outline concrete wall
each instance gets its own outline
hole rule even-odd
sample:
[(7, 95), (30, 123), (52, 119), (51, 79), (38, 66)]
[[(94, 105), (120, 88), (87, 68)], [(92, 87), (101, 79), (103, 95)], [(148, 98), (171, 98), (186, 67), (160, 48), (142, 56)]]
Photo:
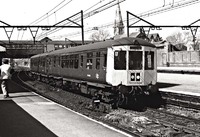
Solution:
[(158, 50), (157, 54), (158, 60), (157, 65), (159, 66), (157, 67), (168, 66), (180, 66), (189, 67), (193, 66), (200, 67), (200, 51), (181, 51), (171, 52), (167, 52), (163, 50)]

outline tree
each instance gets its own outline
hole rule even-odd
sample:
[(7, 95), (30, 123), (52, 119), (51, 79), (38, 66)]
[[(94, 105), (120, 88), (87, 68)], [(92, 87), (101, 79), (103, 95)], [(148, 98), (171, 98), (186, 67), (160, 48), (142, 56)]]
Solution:
[(197, 43), (195, 43), (193, 42), (193, 38), (192, 34), (188, 31), (185, 31), (181, 32), (177, 32), (173, 34), (172, 35), (167, 37), (166, 40), (173, 45), (175, 45), (179, 47), (179, 49), (183, 49), (180, 47), (183, 46), (181, 47), (186, 46), (188, 47), (190, 45), (192, 46), (195, 51), (196, 49), (197, 51), (198, 47)]
[(101, 29), (97, 29), (97, 31), (93, 33), (90, 37), (90, 39), (92, 39), (94, 41), (103, 41), (109, 38), (110, 37), (110, 33), (108, 31)]
[(181, 33), (182, 32), (177, 32), (173, 34), (172, 35), (167, 37), (166, 40), (171, 43), (174, 44), (185, 43), (189, 43), (187, 42), (192, 41), (192, 37), (190, 33), (189, 32), (185, 32)]

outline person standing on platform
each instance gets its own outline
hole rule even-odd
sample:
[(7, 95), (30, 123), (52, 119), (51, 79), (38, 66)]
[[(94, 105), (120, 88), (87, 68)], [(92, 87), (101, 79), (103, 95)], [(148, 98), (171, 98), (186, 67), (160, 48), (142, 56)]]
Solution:
[(2, 65), (0, 66), (1, 76), (1, 82), (2, 80), (1, 84), (1, 88), (4, 96), (4, 98), (8, 98), (9, 97), (8, 86), (9, 80), (10, 82), (11, 75), (10, 70), (11, 72), (11, 67), (9, 63), (9, 60), (7, 59), (2, 59)]

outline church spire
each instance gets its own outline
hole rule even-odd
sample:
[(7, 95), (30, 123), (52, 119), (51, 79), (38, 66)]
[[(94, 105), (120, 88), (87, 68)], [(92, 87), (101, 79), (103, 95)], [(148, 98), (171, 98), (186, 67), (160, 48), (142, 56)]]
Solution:
[(119, 0), (118, 1), (117, 9), (115, 14), (114, 29), (114, 34), (115, 36), (124, 34), (124, 26), (121, 13), (120, 5), (119, 4)]

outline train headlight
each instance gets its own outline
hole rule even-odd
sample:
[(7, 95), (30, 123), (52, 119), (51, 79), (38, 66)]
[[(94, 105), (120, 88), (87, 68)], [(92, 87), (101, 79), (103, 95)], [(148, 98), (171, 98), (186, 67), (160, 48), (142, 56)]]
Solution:
[(136, 73), (136, 81), (140, 81), (141, 78), (140, 73)]
[(131, 80), (131, 81), (135, 81), (135, 73), (131, 73), (131, 78), (130, 76)]

